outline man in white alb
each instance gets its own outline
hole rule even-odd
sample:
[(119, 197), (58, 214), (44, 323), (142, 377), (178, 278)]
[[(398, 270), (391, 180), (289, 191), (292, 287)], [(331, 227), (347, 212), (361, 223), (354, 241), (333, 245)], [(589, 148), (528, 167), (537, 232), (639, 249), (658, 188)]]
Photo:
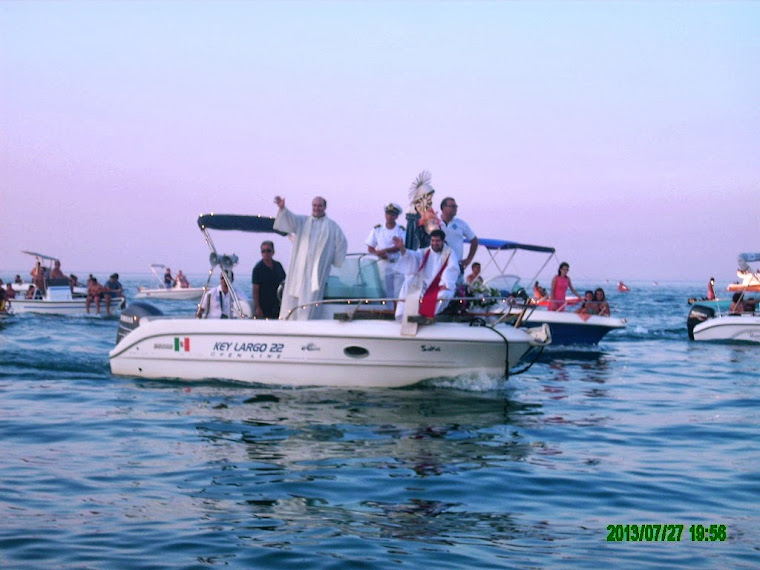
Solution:
[(418, 287), (421, 292), (421, 301), (419, 313), (426, 317), (432, 317), (444, 309), (454, 295), (456, 288), (456, 281), (459, 274), (459, 266), (456, 258), (451, 250), (444, 242), (445, 234), (440, 230), (435, 230), (430, 233), (430, 247), (420, 250), (406, 250), (403, 240), (394, 237), (394, 244), (399, 247), (400, 257), (397, 263), (397, 270), (406, 275), (400, 294), (400, 300), (396, 309), (396, 319), (401, 319), (405, 309), (405, 300), (410, 291)]
[(325, 215), (326, 200), (320, 196), (313, 198), (311, 215), (296, 215), (286, 208), (284, 198), (276, 196), (274, 200), (279, 209), (274, 224), (274, 229), (296, 235), (283, 292), (280, 314), (280, 318), (286, 318), (292, 309), (296, 309), (290, 319), (305, 320), (310, 318), (314, 309), (313, 304), (300, 308), (304, 304), (313, 303), (324, 298), (324, 288), (332, 264), (339, 268), (345, 259), (347, 248), (347, 240), (339, 225)]
[(398, 247), (394, 245), (393, 238), (397, 237), (404, 240), (406, 229), (397, 223), (397, 219), (402, 210), (400, 206), (393, 202), (385, 206), (385, 223), (374, 226), (364, 243), (368, 246), (368, 251), (379, 257), (378, 266), (385, 289), (385, 296), (397, 299), (403, 282), (403, 275), (393, 269), (400, 255)]

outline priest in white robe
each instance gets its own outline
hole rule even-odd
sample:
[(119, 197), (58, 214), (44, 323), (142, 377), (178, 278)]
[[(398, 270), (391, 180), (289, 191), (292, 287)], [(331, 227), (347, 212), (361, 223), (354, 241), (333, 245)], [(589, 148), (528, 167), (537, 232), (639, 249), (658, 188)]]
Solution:
[[(323, 197), (315, 197), (312, 202), (312, 215), (296, 215), (286, 208), (284, 198), (276, 195), (275, 202), (279, 208), (274, 224), (274, 229), (296, 235), (284, 288), (279, 318), (285, 318), (291, 310), (304, 304), (319, 301), (324, 297), (325, 285), (332, 265), (340, 267), (345, 259), (347, 248), (347, 240), (339, 225), (325, 215), (326, 201)], [(290, 318), (298, 320), (308, 320), (314, 312), (314, 304), (303, 308), (298, 308)]]
[(407, 250), (402, 239), (395, 238), (394, 243), (399, 249), (401, 255), (396, 264), (396, 270), (406, 275), (400, 294), (400, 299), (396, 309), (396, 318), (401, 319), (405, 310), (405, 300), (409, 293), (419, 288), (421, 301), (419, 313), (424, 316), (431, 317), (445, 309), (454, 295), (456, 288), (456, 282), (460, 272), (459, 267), (459, 261), (449, 247), (445, 245), (445, 234), (440, 230), (435, 230), (430, 233), (430, 247), (420, 250)]

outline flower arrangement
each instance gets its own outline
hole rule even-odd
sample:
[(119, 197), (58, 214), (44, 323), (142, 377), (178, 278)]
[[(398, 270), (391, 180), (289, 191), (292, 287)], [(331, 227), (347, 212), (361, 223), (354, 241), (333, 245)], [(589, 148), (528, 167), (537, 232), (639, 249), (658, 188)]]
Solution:
[(499, 299), (497, 298), (502, 297), (501, 292), (497, 289), (486, 286), (482, 281), (476, 280), (475, 282), (469, 285), (469, 296), (477, 298), (469, 301), (469, 305), (473, 307), (487, 308), (497, 303)]

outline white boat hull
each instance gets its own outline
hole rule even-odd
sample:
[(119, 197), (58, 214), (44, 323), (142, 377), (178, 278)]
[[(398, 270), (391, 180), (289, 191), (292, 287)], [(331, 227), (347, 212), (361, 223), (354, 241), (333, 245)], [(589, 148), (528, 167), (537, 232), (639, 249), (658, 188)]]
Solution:
[(134, 298), (151, 298), (158, 299), (181, 300), (197, 300), (201, 298), (204, 291), (203, 287), (191, 288), (148, 288), (138, 287), (138, 292)]
[[(250, 383), (299, 386), (375, 387), (390, 388), (411, 385), (426, 379), (478, 373), (501, 375), (516, 364), (537, 341), (526, 332), (504, 325), (492, 329), (452, 323), (421, 324), (417, 336), (401, 336), (401, 324), (390, 321), (303, 321), (170, 318), (160, 317), (143, 317), (138, 327), (123, 337), (109, 355), (112, 374), (150, 378), (177, 378), (185, 380), (227, 379)], [(124, 315), (122, 321), (132, 318)]]
[(723, 315), (710, 318), (694, 326), (693, 331), (694, 340), (701, 341), (739, 341), (760, 343), (760, 316), (751, 314), (742, 314), (740, 315)]

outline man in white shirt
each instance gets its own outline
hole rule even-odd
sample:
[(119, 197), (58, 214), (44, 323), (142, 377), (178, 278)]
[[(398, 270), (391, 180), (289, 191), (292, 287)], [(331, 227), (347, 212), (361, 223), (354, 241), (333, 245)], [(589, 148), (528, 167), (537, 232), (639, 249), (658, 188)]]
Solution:
[(397, 223), (397, 219), (402, 210), (400, 206), (394, 203), (389, 203), (385, 208), (385, 223), (374, 226), (364, 243), (368, 246), (368, 251), (379, 257), (378, 266), (385, 289), (386, 297), (397, 299), (403, 282), (403, 275), (394, 270), (394, 265), (400, 258), (399, 249), (393, 242), (394, 237), (405, 239), (405, 228)]
[[(314, 302), (321, 300), (324, 296), (325, 285), (332, 265), (340, 267), (345, 259), (347, 248), (347, 241), (343, 232), (338, 224), (325, 216), (326, 200), (318, 196), (312, 200), (312, 215), (296, 215), (286, 208), (284, 198), (276, 195), (275, 202), (279, 208), (274, 224), (274, 229), (296, 235), (281, 303), (280, 318), (286, 318), (292, 309), (296, 309), (292, 317), (297, 320), (306, 320), (311, 317), (315, 307)], [(304, 308), (296, 308), (301, 305), (309, 305)]]
[(230, 294), (227, 282), (222, 274), (220, 276), (220, 284), (217, 286), (208, 290), (205, 294), (197, 311), (196, 317), (201, 318), (209, 318), (220, 318), (224, 319), (232, 317), (232, 297)]
[[(478, 240), (475, 233), (465, 221), (456, 216), (458, 207), (455, 200), (450, 197), (445, 197), (441, 203), (441, 229), (445, 234), (446, 242), (457, 257), (461, 275), (472, 261), (478, 248)], [(470, 247), (467, 257), (463, 259), (464, 239), (470, 239)]]
[(399, 248), (400, 256), (396, 269), (406, 275), (400, 294), (400, 300), (396, 309), (396, 318), (401, 319), (405, 309), (405, 300), (409, 293), (419, 288), (421, 294), (421, 302), (418, 313), (426, 317), (432, 317), (442, 311), (454, 296), (459, 269), (456, 258), (450, 248), (444, 242), (445, 234), (440, 230), (435, 230), (430, 233), (430, 246), (422, 250), (406, 250), (403, 240), (394, 237), (394, 244)]

